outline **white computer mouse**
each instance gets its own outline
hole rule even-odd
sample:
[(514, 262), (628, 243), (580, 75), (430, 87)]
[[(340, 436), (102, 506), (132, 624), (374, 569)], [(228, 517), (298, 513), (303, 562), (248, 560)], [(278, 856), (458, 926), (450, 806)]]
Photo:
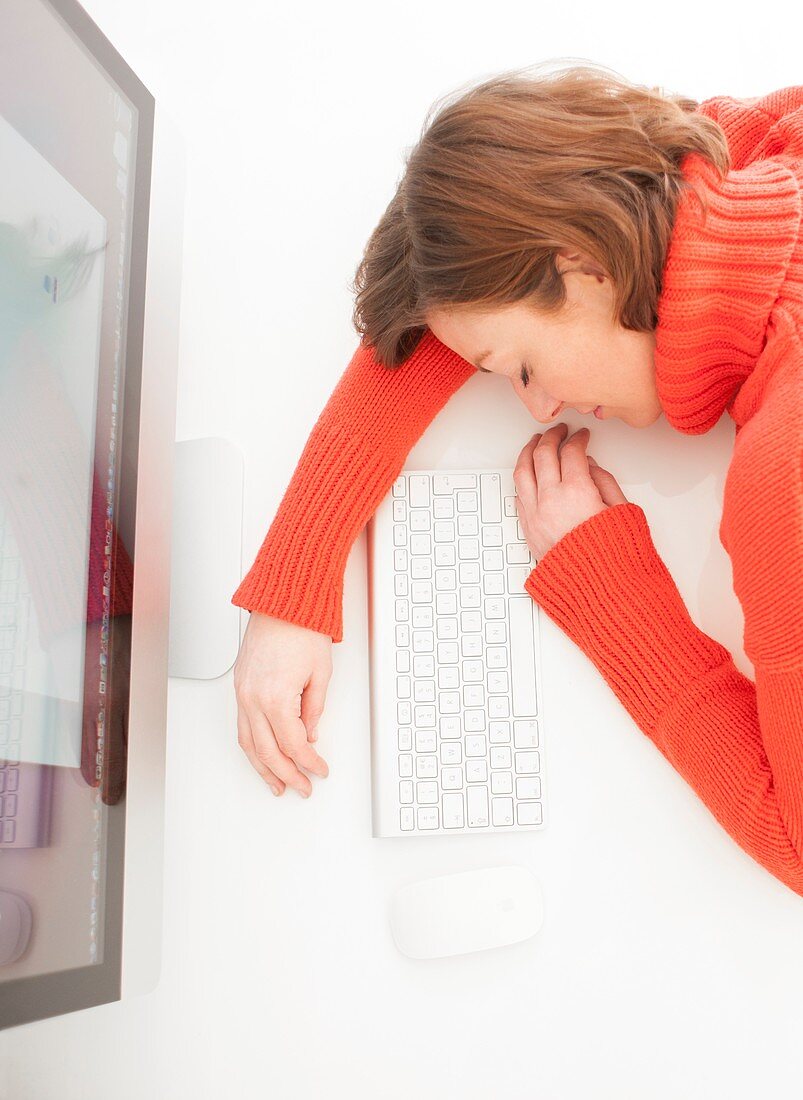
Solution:
[(32, 925), (32, 911), (26, 899), (21, 896), (6, 890), (0, 890), (0, 966), (8, 965), (17, 960), (24, 952), (29, 942)]
[(390, 923), (393, 936), (399, 951), (412, 958), (435, 958), (489, 949), (518, 942), (533, 936), (543, 924), (543, 895), (539, 881), (529, 868), (519, 865), (500, 865), (424, 879), (401, 887), (392, 896), (390, 904)]

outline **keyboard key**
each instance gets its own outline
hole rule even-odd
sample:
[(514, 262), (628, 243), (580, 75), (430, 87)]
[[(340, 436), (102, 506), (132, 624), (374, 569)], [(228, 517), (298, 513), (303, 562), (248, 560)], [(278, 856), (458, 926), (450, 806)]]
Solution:
[(466, 783), (487, 783), (488, 777), (487, 761), (483, 758), (466, 759), (465, 765)]
[(462, 768), (458, 766), (456, 767), (446, 767), (441, 769), (440, 777), (441, 787), (445, 790), (458, 790), (462, 789), (463, 783), (463, 777)]
[(470, 474), (446, 474), (446, 475), (433, 475), (433, 490), (434, 494), (451, 494), (459, 489), (466, 489), (475, 488), (477, 484), (477, 480), (476, 475)]
[(491, 774), (491, 792), (494, 794), (511, 794), (513, 789), (513, 777), (511, 772), (499, 771), (493, 771)]
[(434, 525), (433, 535), (436, 543), (453, 542), (455, 538), (455, 529), (453, 521), (437, 521)]
[(417, 630), (412, 633), (413, 643), (413, 650), (415, 653), (428, 652), (433, 652), (434, 648), (434, 633), (430, 630)]
[(412, 746), (412, 731), (410, 727), (399, 727), (397, 734), (397, 741), (399, 750), (403, 752), (409, 751)]
[(459, 659), (459, 651), (457, 643), (450, 641), (438, 642), (437, 651), (437, 657), (439, 664), (456, 664)]
[(449, 592), (438, 592), (435, 599), (436, 611), (439, 616), (456, 615), (458, 610), (456, 593), (453, 591)]
[(435, 574), (435, 586), (438, 591), (454, 591), (457, 583), (456, 578), (456, 573), (454, 569), (436, 569)]
[(514, 716), (532, 716), (537, 714), (535, 662), (535, 643), (533, 631), (533, 601), (529, 596), (519, 597), (508, 600), (511, 637), (511, 667), (513, 712)]
[(458, 622), (456, 618), (444, 618), (438, 618), (436, 629), (438, 640), (452, 640), (458, 638)]
[(469, 709), (464, 711), (463, 716), (464, 725), (467, 732), (476, 732), (486, 729), (486, 718), (485, 711), (480, 709)]
[(411, 677), (406, 675), (404, 676), (397, 676), (397, 685), (396, 689), (397, 699), (409, 699), (411, 695)]
[(410, 535), (409, 551), (411, 555), (422, 555), (431, 556), (431, 537), (429, 533), (414, 533)]
[(513, 824), (513, 799), (508, 797), (496, 797), (492, 799), (492, 818), (494, 826), (504, 826)]
[(393, 482), (392, 492), (394, 497), (404, 497), (406, 494), (406, 479), (405, 475), (401, 475)]
[(439, 804), (440, 796), (437, 782), (431, 781), (420, 781), (416, 783), (416, 800), (419, 805)]
[(436, 544), (435, 549), (435, 563), (436, 567), (447, 567), (456, 565), (456, 551), (454, 545), (450, 544)]
[(393, 501), (393, 519), (397, 522), (404, 523), (407, 518), (407, 503), (402, 499), (397, 499)]
[(460, 739), (462, 735), (460, 716), (445, 716), (440, 719), (439, 727), (441, 739), (446, 740)]
[(438, 685), (440, 689), (455, 689), (459, 687), (460, 678), (459, 671), (457, 666), (446, 666), (438, 669)]
[(488, 712), (489, 718), (494, 719), (505, 718), (509, 716), (509, 699), (507, 695), (493, 695), (488, 698)]
[(432, 779), (437, 777), (438, 773), (438, 763), (437, 756), (433, 754), (423, 754), (416, 757), (416, 774), (417, 778), (426, 779)]
[(517, 777), (516, 784), (516, 797), (520, 800), (541, 798), (541, 778), (536, 776)]
[(406, 546), (407, 540), (407, 527), (402, 524), (395, 524), (393, 530), (394, 542), (394, 546), (398, 547), (402, 547)]
[(467, 682), (479, 682), (483, 680), (484, 676), (484, 666), (482, 660), (464, 660), (462, 663), (463, 679)]
[(438, 705), (441, 715), (458, 715), (461, 709), (459, 692), (440, 692), (438, 700)]
[(421, 605), (414, 605), (412, 609), (412, 625), (414, 629), (432, 628), (434, 624), (434, 617), (433, 610), (431, 605), (419, 604)]
[(396, 571), (406, 572), (408, 565), (408, 553), (406, 549), (398, 549), (394, 551), (394, 567)]
[(482, 534), (482, 543), (483, 547), (501, 547), (503, 544), (503, 535), (501, 527), (483, 527)]
[(437, 806), (427, 807), (419, 807), (417, 817), (419, 829), (423, 830), (438, 829), (438, 824), (439, 812)]
[(433, 601), (433, 589), (431, 581), (414, 581), (411, 585), (411, 598), (413, 603), (422, 603), (431, 604)]
[(479, 559), (480, 553), (479, 541), (475, 539), (462, 538), (458, 540), (458, 557), (462, 560)]
[(487, 689), (489, 693), (497, 693), (502, 692), (507, 693), (509, 690), (509, 679), (507, 671), (489, 671), (486, 679)]
[(454, 519), (454, 504), (452, 498), (436, 497), (433, 501), (433, 515), (435, 520), (450, 519)]
[(517, 820), (519, 825), (542, 824), (542, 807), (540, 802), (519, 802), (517, 805)]
[(398, 756), (398, 773), (400, 778), (410, 778), (413, 774), (413, 759), (411, 754), (403, 754)]
[(478, 562), (470, 561), (460, 561), (458, 568), (458, 573), (460, 585), (479, 584), (480, 580), (480, 568)]
[(410, 575), (413, 580), (424, 580), (431, 579), (433, 575), (433, 569), (431, 557), (417, 556), (410, 559)]
[(505, 591), (504, 573), (487, 573), (483, 578), (483, 590), (486, 595), (502, 595)]
[(505, 618), (506, 612), (505, 599), (497, 597), (487, 597), (484, 601), (484, 614), (486, 619), (500, 619)]
[(408, 646), (410, 643), (410, 630), (408, 624), (398, 624), (396, 627), (396, 643), (397, 647), (402, 648)]
[(443, 740), (440, 745), (440, 755), (441, 763), (445, 765), (462, 764), (462, 743), (458, 741), (444, 742)]
[(436, 691), (435, 680), (416, 680), (414, 687), (414, 698), (416, 702), (421, 702), (426, 703), (435, 701)]
[(464, 635), (461, 640), (461, 652), (464, 657), (470, 657), (481, 656), (483, 651), (483, 644), (481, 635), (477, 634), (471, 634), (469, 635)]
[(504, 557), (501, 550), (491, 549), (483, 550), (482, 558), (483, 564), (483, 569), (485, 572), (500, 571), (504, 568)]
[(413, 803), (413, 784), (411, 780), (404, 780), (399, 783), (399, 800), (401, 804), (409, 804)]
[(530, 749), (538, 747), (538, 733), (537, 722), (534, 720), (518, 720), (513, 722), (514, 728), (514, 744), (517, 749)]
[(479, 632), (482, 628), (482, 615), (480, 611), (461, 611), (460, 616), (461, 630), (466, 633), (473, 632)]
[(463, 704), (467, 707), (477, 707), (484, 706), (485, 700), (485, 690), (483, 684), (466, 684), (463, 689)]
[(500, 769), (509, 770), (512, 766), (511, 748), (506, 745), (496, 745), (491, 747), (490, 752), (490, 763), (492, 769)]
[(446, 829), (453, 828), (463, 828), (465, 824), (463, 796), (462, 793), (456, 792), (443, 793), (441, 802), (443, 827)]
[(516, 500), (516, 495), (505, 496), (504, 501), (504, 514), (508, 517), (514, 517), (517, 515)]
[(410, 701), (403, 701), (397, 703), (397, 721), (398, 725), (406, 725), (411, 723), (412, 717), (412, 709)]
[(524, 752), (515, 752), (515, 770), (518, 774), (527, 773), (536, 773), (540, 770), (539, 755), (538, 751)]
[[(485, 624), (485, 639), (487, 643), (503, 645), (507, 640), (507, 630), (505, 621), (492, 621)], [(506, 650), (502, 650), (506, 654)]]
[(417, 729), (415, 735), (415, 745), (417, 753), (431, 753), (436, 751), (436, 734), (434, 729), (427, 729), (423, 730)]
[(525, 541), (520, 543), (508, 543), (506, 549), (507, 564), (527, 564), (530, 560), (530, 552), (529, 547)]
[(510, 723), (507, 721), (489, 721), (489, 739), (491, 743), (510, 743)]
[(478, 495), (476, 491), (457, 491), (456, 496), (457, 512), (477, 512), (479, 506)]
[(396, 671), (400, 673), (408, 673), (410, 670), (410, 654), (408, 649), (397, 649), (396, 654)]
[(431, 530), (431, 516), (429, 511), (424, 509), (411, 509), (409, 519), (409, 531), (417, 533)]
[[(430, 728), (434, 730), (436, 717), (435, 706), (421, 704), (423, 705), (416, 705), (414, 709), (415, 717), (414, 725), (419, 728)], [(409, 723), (399, 723), (403, 725)]]
[(413, 659), (414, 676), (419, 677), (435, 677), (435, 663), (434, 656), (430, 654), (416, 654)]
[(483, 524), (490, 524), (499, 523), (501, 519), (501, 498), (499, 474), (482, 474), (480, 478), (481, 512)]
[(400, 828), (405, 831), (414, 830), (414, 809), (410, 806), (405, 806), (400, 809)]
[(480, 785), (466, 788), (468, 827), (474, 827), (488, 826), (488, 792), (486, 787)]
[(406, 573), (396, 573), (394, 576), (394, 585), (395, 595), (398, 597), (408, 596), (409, 592), (409, 580)]
[(487, 744), (485, 735), (478, 735), (467, 734), (465, 740), (465, 749), (466, 757), (485, 757), (487, 750)]
[(507, 571), (508, 585), (508, 591), (512, 593), (524, 590), (525, 582), (532, 571), (529, 565), (523, 566), (515, 566), (509, 567)]
[(466, 586), (461, 589), (460, 594), (460, 602), (461, 608), (476, 609), (480, 607), (482, 594), (479, 586)]
[(409, 502), (411, 508), (429, 508), (430, 504), (430, 479), (428, 475), (409, 475)]
[(457, 533), (459, 537), (470, 536), (475, 536), (479, 535), (479, 522), (477, 514), (467, 513), (462, 513), (458, 515), (457, 524)]

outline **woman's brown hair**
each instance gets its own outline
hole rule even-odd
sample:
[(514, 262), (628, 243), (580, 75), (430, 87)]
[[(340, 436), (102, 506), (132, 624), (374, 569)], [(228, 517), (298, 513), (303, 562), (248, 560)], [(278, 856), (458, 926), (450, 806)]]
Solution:
[(626, 329), (650, 333), (657, 326), (657, 307), (678, 197), (687, 185), (678, 167), (686, 152), (699, 152), (724, 175), (731, 165), (725, 134), (715, 121), (697, 113), (694, 99), (635, 84), (601, 65), (571, 65), (555, 72), (539, 71), (545, 64), (507, 71), (434, 103), (426, 117), (419, 142), (407, 153), (405, 171), (394, 196), (369, 239), (352, 284), (356, 296), (352, 323), (382, 365), (397, 368), (412, 354), (427, 329), (426, 317), (435, 309), (458, 309), (462, 305), (492, 309), (525, 301), (535, 309), (555, 315), (563, 306), (567, 292), (554, 260), (559, 249), (572, 248), (588, 253), (610, 275), (615, 292), (615, 319)]

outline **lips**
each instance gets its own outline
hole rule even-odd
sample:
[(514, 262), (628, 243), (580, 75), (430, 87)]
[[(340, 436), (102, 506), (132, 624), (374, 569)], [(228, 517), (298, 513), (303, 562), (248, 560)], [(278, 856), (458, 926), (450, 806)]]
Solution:
[(601, 405), (594, 408), (594, 416), (599, 419), (605, 418), (601, 415), (602, 406)]

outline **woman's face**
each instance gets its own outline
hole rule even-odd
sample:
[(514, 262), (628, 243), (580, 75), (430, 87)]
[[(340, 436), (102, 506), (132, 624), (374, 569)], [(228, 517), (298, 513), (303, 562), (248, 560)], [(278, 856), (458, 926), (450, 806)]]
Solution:
[(599, 405), (601, 418), (617, 417), (634, 428), (648, 427), (662, 414), (655, 382), (654, 334), (629, 331), (613, 321), (613, 298), (610, 280), (592, 260), (581, 253), (568, 251), (556, 259), (566, 283), (567, 300), (559, 315), (552, 318), (522, 303), (488, 310), (465, 306), (429, 313), (426, 322), (436, 338), (476, 367), (509, 378), (518, 397), (538, 422), (548, 422), (558, 417), (567, 406), (588, 415)]

